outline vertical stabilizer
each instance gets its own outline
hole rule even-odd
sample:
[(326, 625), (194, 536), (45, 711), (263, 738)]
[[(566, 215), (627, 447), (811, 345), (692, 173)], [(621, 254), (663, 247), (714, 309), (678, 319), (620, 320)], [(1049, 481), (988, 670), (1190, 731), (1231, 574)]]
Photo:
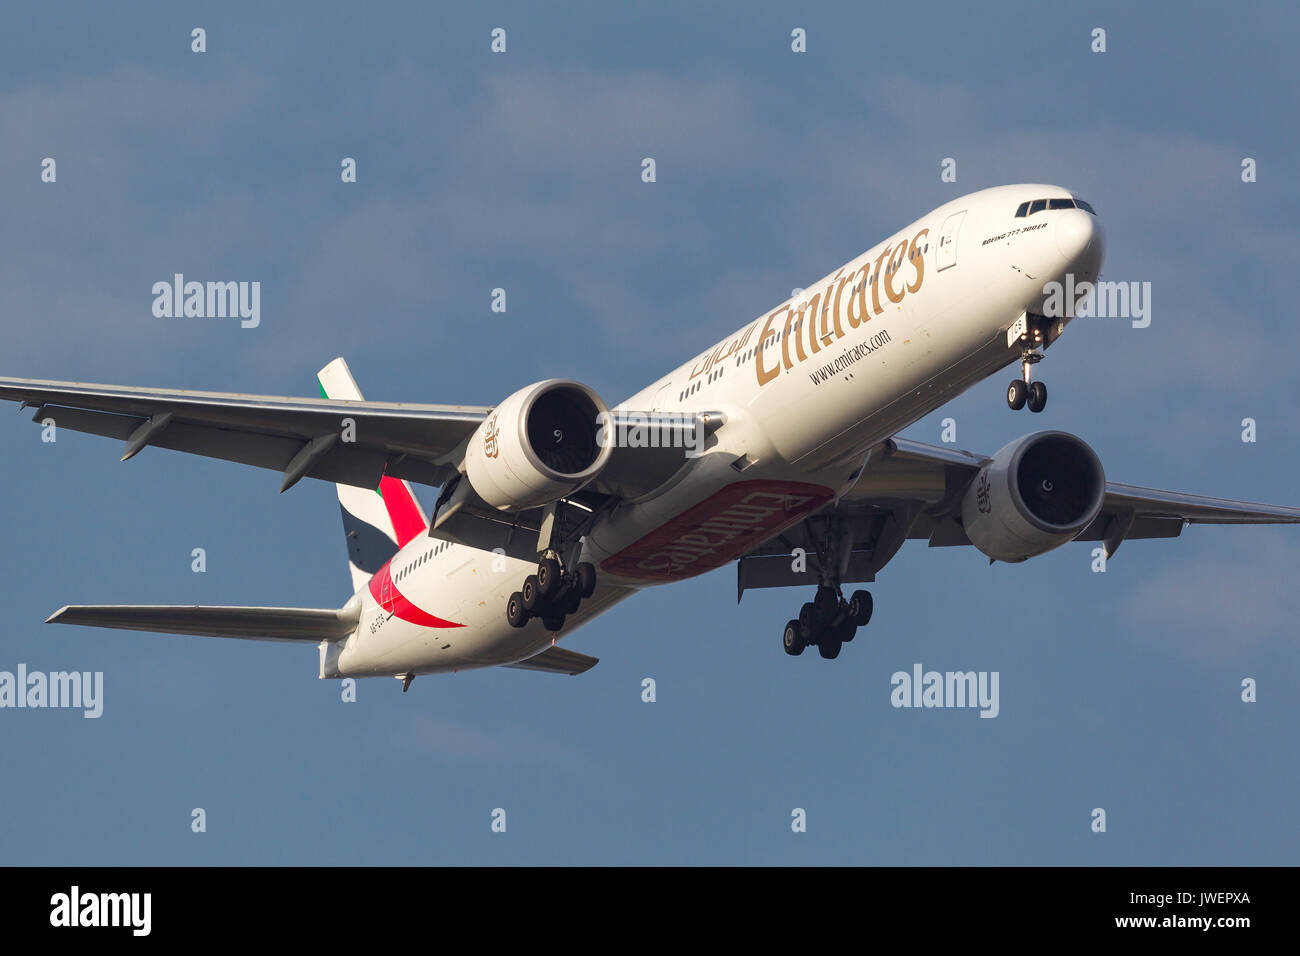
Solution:
[[(342, 484), (336, 485), (346, 537), (350, 567), (354, 589), (359, 589), (404, 545), (427, 530), (428, 521), (409, 484), (405, 481), (384, 476), (378, 489), (370, 490)], [(363, 397), (343, 358), (337, 358), (318, 372), (318, 383), (322, 397), (329, 399), (361, 401)]]

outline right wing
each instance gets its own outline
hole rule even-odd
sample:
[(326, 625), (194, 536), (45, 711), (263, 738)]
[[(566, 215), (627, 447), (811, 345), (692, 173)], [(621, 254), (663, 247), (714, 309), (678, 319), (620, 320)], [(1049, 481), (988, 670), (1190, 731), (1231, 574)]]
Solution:
[[(0, 377), (0, 398), (36, 407), (35, 421), (53, 420), (56, 427), (114, 438), (125, 441), (123, 460), (150, 445), (271, 469), (284, 473), (283, 491), (305, 476), (374, 490), (384, 475), (437, 486), (455, 473), (466, 441), (491, 409), (485, 407), (348, 401), (99, 385)], [(347, 419), (352, 420), (354, 441), (339, 440)]]

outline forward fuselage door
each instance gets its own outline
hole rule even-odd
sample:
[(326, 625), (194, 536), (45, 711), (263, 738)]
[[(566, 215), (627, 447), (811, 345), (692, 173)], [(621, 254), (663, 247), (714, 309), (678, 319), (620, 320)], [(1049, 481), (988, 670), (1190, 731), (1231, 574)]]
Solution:
[(956, 264), (957, 238), (961, 224), (966, 214), (965, 210), (953, 214), (946, 219), (941, 229), (936, 254), (937, 271), (942, 271)]

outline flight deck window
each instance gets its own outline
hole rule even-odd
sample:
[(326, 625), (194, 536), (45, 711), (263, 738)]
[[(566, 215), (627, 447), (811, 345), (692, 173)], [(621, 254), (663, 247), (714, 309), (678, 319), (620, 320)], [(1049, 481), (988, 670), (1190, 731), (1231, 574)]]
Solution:
[(1075, 207), (1074, 201), (1070, 199), (1051, 199), (1049, 202), (1049, 207), (1051, 210), (1070, 209)]
[(1032, 201), (1032, 203), (1029, 211), (1029, 215), (1042, 211), (1047, 208), (1047, 200), (1043, 199)]
[(1093, 215), (1097, 215), (1093, 207), (1088, 203), (1082, 200), (1076, 198), (1075, 203), (1077, 207)]
[(1021, 218), (1026, 216), (1030, 205), (1030, 201), (1026, 201), (1017, 208), (1015, 215), (1016, 218)]

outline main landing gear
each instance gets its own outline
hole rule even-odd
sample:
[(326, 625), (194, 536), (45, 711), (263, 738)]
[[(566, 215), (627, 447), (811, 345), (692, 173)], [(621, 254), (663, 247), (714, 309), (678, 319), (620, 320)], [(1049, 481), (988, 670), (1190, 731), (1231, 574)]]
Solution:
[(821, 585), (818, 589), (813, 601), (804, 604), (797, 620), (788, 621), (782, 639), (785, 650), (789, 655), (800, 655), (808, 645), (816, 645), (821, 656), (826, 659), (837, 658), (844, 643), (852, 641), (858, 628), (869, 623), (873, 609), (873, 600), (870, 592), (862, 590), (857, 591), (846, 601), (837, 586)]
[(826, 521), (821, 535), (809, 533), (816, 550), (819, 584), (813, 600), (803, 605), (797, 619), (788, 622), (783, 633), (784, 650), (791, 655), (800, 655), (808, 645), (815, 645), (823, 658), (832, 659), (838, 657), (844, 643), (852, 641), (859, 627), (865, 626), (872, 616), (873, 602), (871, 594), (864, 590), (855, 591), (849, 599), (844, 598), (841, 585), (852, 556), (852, 534), (850, 526), (838, 517), (832, 516)]
[(511, 627), (522, 628), (533, 618), (540, 618), (548, 631), (557, 632), (563, 627), (567, 615), (577, 612), (580, 602), (593, 594), (596, 586), (596, 568), (589, 562), (578, 562), (572, 571), (566, 570), (553, 552), (546, 552), (538, 563), (537, 573), (527, 576), (520, 590), (511, 594), (507, 602), (506, 615)]

